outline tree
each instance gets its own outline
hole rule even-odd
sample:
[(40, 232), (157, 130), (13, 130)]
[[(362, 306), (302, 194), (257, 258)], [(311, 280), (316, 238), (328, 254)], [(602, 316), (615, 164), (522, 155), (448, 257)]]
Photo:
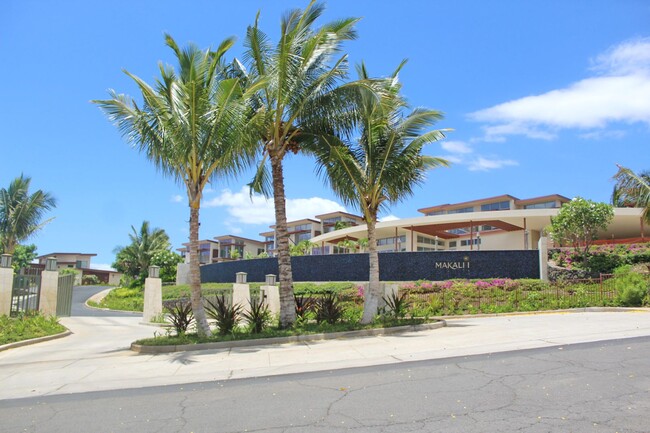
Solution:
[[(331, 139), (319, 141), (312, 149), (317, 158), (320, 173), (338, 196), (347, 204), (359, 208), (367, 224), (369, 260), (369, 288), (365, 294), (362, 323), (369, 323), (376, 315), (381, 297), (379, 281), (379, 265), (375, 227), (380, 210), (413, 194), (413, 188), (424, 181), (426, 171), (433, 168), (448, 165), (447, 161), (421, 154), (424, 145), (444, 138), (444, 130), (426, 130), (443, 117), (438, 111), (421, 108), (415, 109), (407, 115), (403, 112), (409, 108), (405, 99), (400, 95), (401, 85), (397, 78), (398, 71), (405, 65), (404, 61), (388, 79), (374, 80), (375, 94), (365, 93), (358, 107), (359, 121), (357, 125), (359, 138), (353, 141), (341, 142)], [(358, 67), (359, 79), (368, 82), (370, 79), (364, 65)]]
[(13, 269), (17, 271), (25, 267), (34, 260), (37, 256), (36, 249), (36, 245), (31, 244), (29, 245), (16, 245), (13, 253), (12, 264)]
[[(244, 102), (247, 97), (241, 86), (241, 79), (230, 75), (224, 59), (225, 54), (234, 42), (233, 38), (225, 39), (215, 51), (198, 49), (194, 44), (181, 49), (170, 35), (165, 35), (166, 44), (173, 50), (179, 66), (177, 73), (172, 66), (159, 65), (161, 77), (153, 87), (134, 75), (126, 72), (136, 83), (144, 101), (140, 107), (131, 97), (110, 91), (112, 99), (95, 101), (120, 130), (128, 141), (154, 163), (163, 173), (185, 186), (190, 210), (190, 232), (189, 237), (191, 304), (199, 335), (208, 335), (210, 330), (202, 303), (198, 250), (199, 228), (199, 215), (203, 191), (207, 183), (221, 176), (238, 174), (251, 160), (255, 152), (254, 139), (249, 139), (247, 121), (250, 117)], [(248, 82), (248, 90), (253, 93), (258, 89), (254, 83)]]
[(347, 253), (354, 253), (356, 249), (357, 249), (359, 245), (357, 241), (350, 239), (345, 239), (338, 242), (337, 245), (340, 248), (345, 249)]
[(21, 175), (10, 183), (9, 187), (0, 189), (0, 249), (7, 254), (13, 254), (18, 244), (23, 241), (27, 240), (53, 219), (41, 221), (46, 212), (56, 207), (56, 199), (48, 193), (38, 189), (31, 195), (29, 191), (32, 178)]
[(151, 265), (160, 266), (160, 277), (163, 282), (172, 282), (176, 281), (177, 265), (183, 261), (183, 257), (180, 255), (169, 250), (165, 250), (154, 253), (151, 259)]
[[(349, 105), (351, 89), (341, 84), (347, 73), (347, 56), (338, 54), (343, 42), (355, 38), (354, 24), (359, 20), (352, 18), (341, 19), (325, 25), (318, 29), (313, 28), (314, 24), (324, 11), (324, 6), (312, 0), (304, 10), (292, 10), (281, 19), (280, 40), (273, 48), (268, 37), (258, 26), (259, 13), (253, 26), (248, 27), (245, 43), (247, 49), (243, 57), (248, 66), (251, 79), (264, 79), (264, 88), (250, 101), (261, 126), (259, 143), (262, 150), (262, 158), (255, 176), (250, 185), (253, 191), (262, 192), (268, 196), (272, 193), (274, 200), (281, 309), (279, 326), (288, 327), (295, 321), (292, 274), (286, 212), (283, 161), (287, 154), (300, 152), (304, 141), (330, 134), (332, 129), (343, 129), (351, 126), (344, 115)], [(268, 164), (272, 172), (269, 176)]]
[(556, 217), (551, 218), (550, 234), (554, 241), (561, 243), (568, 243), (572, 245), (576, 252), (581, 252), (583, 259), (586, 265), (588, 251), (593, 242), (597, 237), (598, 231), (606, 229), (614, 217), (613, 207), (605, 203), (597, 203), (580, 197), (576, 197), (561, 207)]
[(618, 165), (619, 170), (614, 177), (616, 184), (612, 196), (612, 204), (618, 207), (637, 207), (644, 208), (643, 216), (645, 217), (646, 221), (650, 222), (650, 172), (646, 171), (636, 174), (632, 170)]
[(115, 248), (116, 258), (114, 265), (115, 269), (137, 280), (142, 284), (148, 273), (149, 266), (153, 264), (152, 260), (155, 255), (161, 253), (168, 252), (171, 246), (168, 236), (164, 230), (159, 228), (150, 229), (150, 225), (148, 221), (144, 221), (138, 231), (133, 225), (131, 228), (132, 232), (129, 236), (131, 242), (128, 246)]
[(312, 249), (318, 245), (308, 240), (303, 240), (292, 246), (291, 245), (290, 252), (291, 256), (302, 256), (311, 254)]

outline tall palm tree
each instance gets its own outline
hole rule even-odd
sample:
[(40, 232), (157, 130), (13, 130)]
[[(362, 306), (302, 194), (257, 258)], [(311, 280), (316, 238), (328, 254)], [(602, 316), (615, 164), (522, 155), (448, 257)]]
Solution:
[(612, 197), (612, 204), (621, 207), (639, 207), (644, 208), (644, 216), (650, 223), (650, 172), (646, 171), (638, 174), (627, 168), (618, 165), (619, 170), (614, 177), (616, 181)]
[[(95, 101), (120, 130), (125, 138), (151, 161), (165, 174), (185, 186), (190, 210), (190, 228), (189, 241), (191, 302), (199, 335), (207, 335), (210, 331), (202, 303), (198, 251), (199, 225), (199, 214), (203, 191), (207, 183), (220, 176), (235, 175), (252, 159), (255, 152), (254, 139), (249, 137), (246, 120), (250, 118), (244, 101), (248, 95), (243, 91), (240, 79), (227, 74), (228, 66), (224, 61), (224, 55), (234, 42), (232, 38), (225, 39), (215, 51), (202, 50), (191, 44), (182, 50), (170, 35), (165, 35), (165, 41), (175, 54), (179, 67), (178, 73), (170, 66), (159, 65), (161, 76), (152, 87), (136, 76), (126, 72), (136, 83), (144, 101), (141, 107), (131, 97), (110, 91), (112, 99)], [(248, 83), (249, 92), (257, 91), (256, 85)]]
[(53, 219), (40, 222), (46, 212), (56, 207), (56, 199), (48, 193), (38, 189), (33, 194), (29, 193), (31, 178), (22, 174), (10, 183), (9, 187), (0, 189), (0, 250), (7, 254), (13, 254), (17, 245), (21, 242), (28, 239)]
[[(312, 149), (317, 158), (320, 172), (343, 202), (360, 210), (367, 224), (369, 260), (369, 289), (365, 295), (362, 323), (370, 323), (377, 313), (379, 301), (381, 297), (379, 281), (379, 264), (377, 248), (376, 223), (380, 210), (413, 194), (413, 187), (423, 182), (427, 170), (449, 164), (445, 159), (422, 155), (423, 145), (442, 139), (446, 130), (426, 130), (442, 118), (442, 114), (434, 110), (418, 108), (405, 115), (408, 105), (400, 93), (401, 85), (396, 76), (403, 65), (404, 61), (389, 79), (373, 80), (380, 98), (367, 94), (357, 108), (360, 120), (358, 126), (359, 139), (345, 143), (333, 139), (317, 142)], [(365, 66), (358, 66), (359, 80), (370, 81)]]
[(133, 225), (131, 228), (132, 232), (129, 236), (131, 243), (124, 247), (120, 247), (116, 248), (116, 261), (117, 267), (125, 270), (128, 269), (134, 278), (140, 277), (142, 281), (146, 276), (153, 256), (157, 253), (169, 250), (171, 245), (168, 236), (164, 230), (160, 228), (156, 228), (150, 229), (150, 225), (149, 221), (144, 221), (138, 231)]
[(287, 230), (283, 160), (287, 154), (299, 152), (306, 137), (323, 135), (326, 130), (329, 135), (333, 126), (342, 129), (349, 128), (350, 124), (344, 115), (350, 99), (346, 94), (353, 91), (341, 83), (347, 73), (347, 56), (339, 54), (342, 42), (356, 38), (354, 26), (358, 19), (350, 18), (338, 20), (315, 29), (314, 24), (324, 11), (323, 5), (312, 0), (304, 11), (292, 10), (282, 18), (279, 42), (273, 48), (267, 36), (258, 26), (259, 13), (254, 24), (248, 28), (245, 43), (244, 59), (251, 77), (261, 77), (265, 79), (265, 87), (252, 100), (252, 106), (261, 124), (259, 145), (262, 149), (262, 158), (251, 186), (252, 190), (269, 196), (273, 192), (276, 226), (275, 232), (278, 261), (281, 308), (280, 324), (283, 328), (295, 322), (295, 314), (289, 240)]

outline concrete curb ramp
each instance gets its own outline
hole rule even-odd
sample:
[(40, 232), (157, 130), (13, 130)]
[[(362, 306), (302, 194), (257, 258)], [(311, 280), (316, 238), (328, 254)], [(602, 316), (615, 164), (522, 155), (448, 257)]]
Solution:
[(362, 330), (331, 333), (308, 334), (285, 337), (278, 337), (258, 339), (240, 340), (209, 343), (177, 345), (154, 346), (131, 344), (131, 350), (139, 353), (148, 354), (159, 354), (186, 351), (194, 351), (220, 349), (242, 347), (263, 346), (268, 345), (316, 341), (393, 334), (416, 331), (428, 330), (441, 328), (446, 326), (446, 320), (439, 320), (438, 322), (418, 325), (410, 325), (386, 328), (379, 328)]

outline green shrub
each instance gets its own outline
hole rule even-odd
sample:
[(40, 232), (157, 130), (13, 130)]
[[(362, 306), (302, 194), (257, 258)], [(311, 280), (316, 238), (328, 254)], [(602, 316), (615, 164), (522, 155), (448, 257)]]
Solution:
[(163, 302), (163, 307), (170, 315), (170, 320), (176, 331), (177, 335), (181, 335), (185, 334), (193, 319), (193, 313), (189, 299), (182, 298), (175, 300), (168, 300)]
[(601, 253), (596, 253), (589, 256), (587, 262), (587, 267), (590, 271), (594, 272), (607, 274), (611, 273), (618, 267), (622, 264), (623, 260), (621, 256), (613, 254)]
[(101, 284), (101, 282), (98, 276), (94, 275), (84, 275), (82, 279), (82, 284), (85, 285), (97, 285)]
[(249, 331), (253, 333), (260, 333), (267, 327), (270, 322), (271, 316), (268, 306), (264, 304), (263, 299), (249, 301), (250, 309), (242, 313), (243, 318), (248, 321), (249, 327)]
[(399, 292), (393, 292), (387, 296), (382, 297), (382, 298), (386, 304), (385, 311), (388, 315), (397, 318), (404, 318), (407, 312), (409, 305), (408, 298), (408, 294), (404, 291), (400, 296)]
[(319, 323), (325, 322), (331, 325), (335, 324), (342, 318), (343, 312), (342, 306), (334, 293), (327, 293), (327, 294), (316, 299), (315, 308), (316, 322)]
[(644, 301), (648, 295), (649, 291), (649, 283), (647, 278), (640, 274), (631, 271), (631, 267), (628, 265), (618, 268), (615, 272), (615, 279), (614, 284), (617, 291), (617, 295), (616, 300), (619, 305), (632, 307), (643, 305)]
[(209, 299), (205, 299), (206, 304), (206, 314), (216, 322), (217, 330), (220, 335), (225, 335), (233, 332), (239, 321), (240, 321), (243, 307), (239, 304), (233, 304), (227, 301), (224, 295), (214, 297), (214, 302)]

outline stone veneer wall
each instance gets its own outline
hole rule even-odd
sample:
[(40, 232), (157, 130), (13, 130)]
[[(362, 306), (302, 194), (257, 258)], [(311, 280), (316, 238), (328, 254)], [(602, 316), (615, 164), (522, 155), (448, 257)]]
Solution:
[[(380, 253), (380, 281), (412, 281), (420, 279), (438, 281), (456, 278), (539, 278), (539, 259), (537, 250), (519, 251), (463, 251)], [(367, 281), (369, 269), (368, 254), (339, 254), (335, 255), (305, 256), (292, 257), (293, 281)], [(278, 274), (277, 259), (273, 258), (241, 260), (205, 265), (201, 267), (201, 282), (234, 282), (236, 272), (246, 272), (248, 282), (264, 282), (266, 274)]]

